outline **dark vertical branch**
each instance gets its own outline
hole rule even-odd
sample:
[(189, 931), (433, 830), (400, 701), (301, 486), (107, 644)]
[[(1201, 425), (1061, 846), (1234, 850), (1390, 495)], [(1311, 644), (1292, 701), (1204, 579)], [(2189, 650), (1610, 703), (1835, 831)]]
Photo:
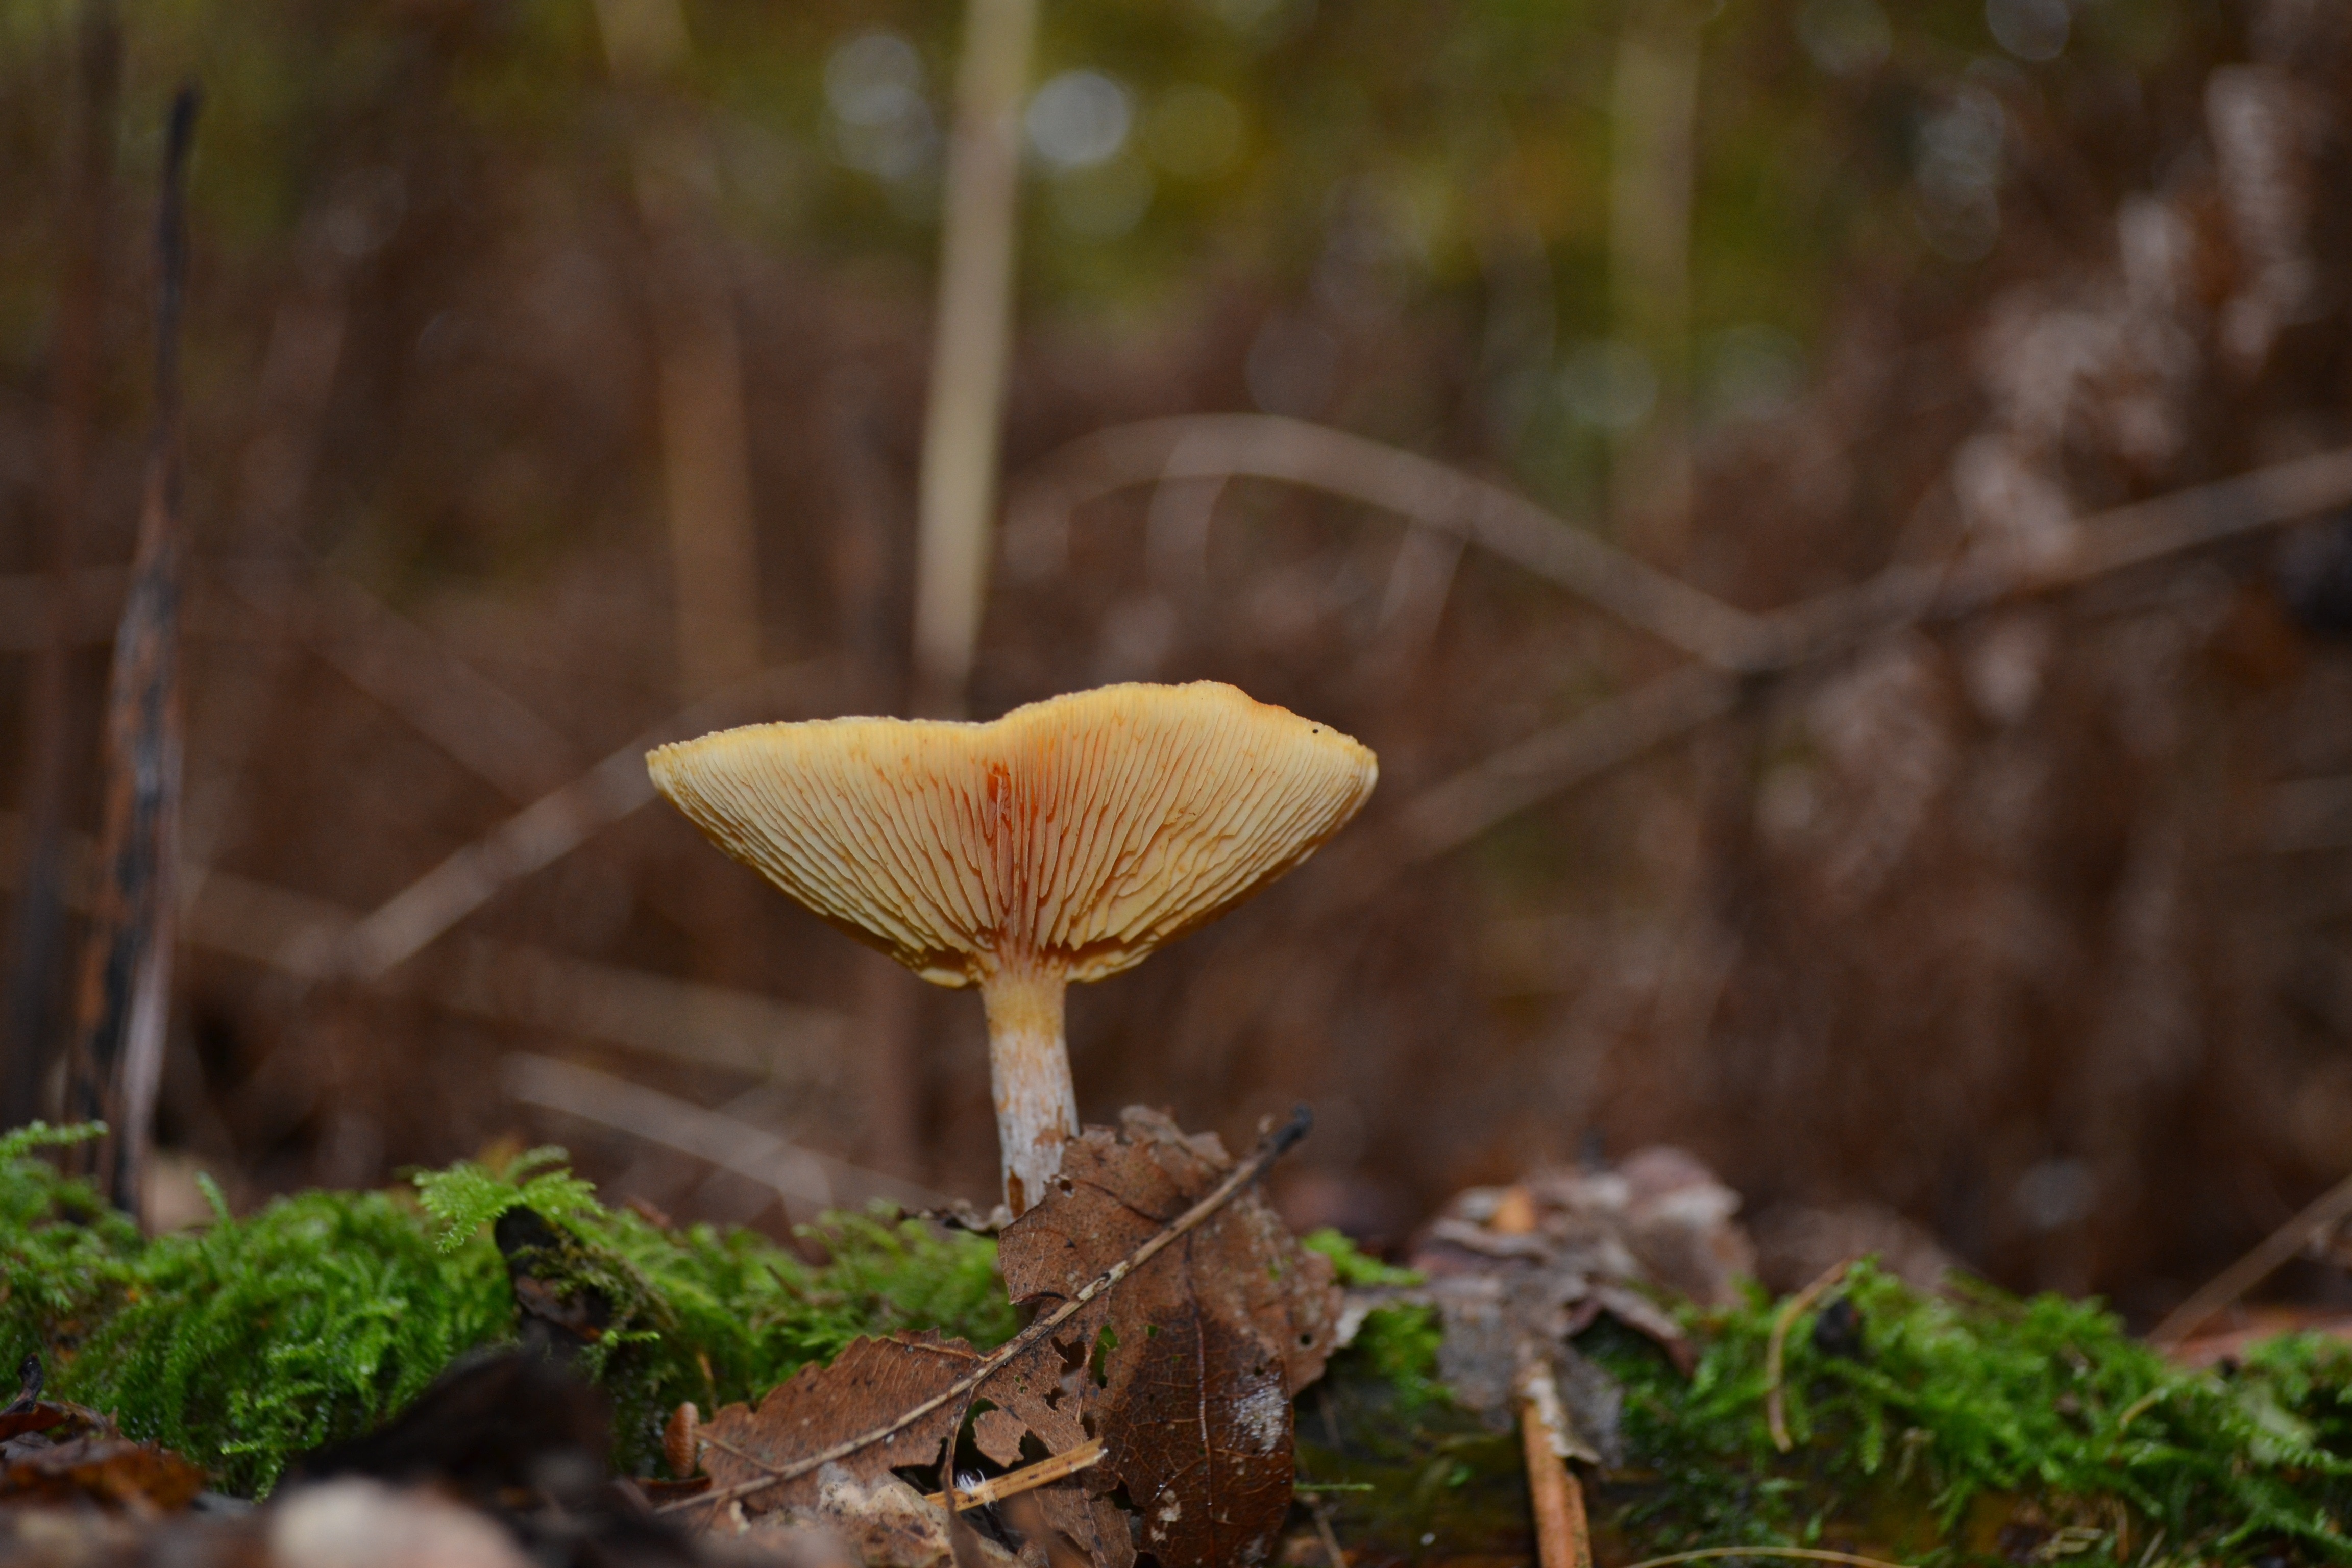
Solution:
[(74, 574), (100, 374), (100, 329), (113, 198), (113, 135), (121, 72), (120, 31), (112, 0), (88, 0), (81, 11), (78, 47), (75, 138), (63, 199), (65, 237), (56, 342), (53, 347), (51, 447), (44, 564), (50, 577), (44, 637), (29, 669), (23, 868), (4, 992), (7, 1010), (0, 1018), (0, 1127), (20, 1124), (40, 1113), (44, 1081), (60, 1039), (66, 944), (63, 847), (83, 744), (73, 701)]
[(184, 87), (172, 107), (156, 236), (155, 424), (131, 584), (116, 638), (107, 719), (104, 816), (92, 925), (78, 995), (78, 1034), (68, 1061), (65, 1113), (69, 1119), (103, 1119), (113, 1132), (91, 1150), (89, 1168), (118, 1206), (135, 1207), (163, 1060), (176, 921), (173, 881), (181, 756), (176, 645), (184, 573), (178, 344), (188, 265), (184, 187), (198, 100), (194, 88)]

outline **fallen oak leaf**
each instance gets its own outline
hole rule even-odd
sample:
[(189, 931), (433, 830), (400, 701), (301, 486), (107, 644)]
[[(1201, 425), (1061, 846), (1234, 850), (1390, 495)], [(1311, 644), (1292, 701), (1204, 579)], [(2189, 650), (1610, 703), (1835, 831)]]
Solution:
[[(754, 1405), (728, 1405), (696, 1430), (701, 1459), (713, 1486), (695, 1505), (733, 1503), (748, 1523), (764, 1528), (822, 1526), (853, 1544), (860, 1561), (908, 1568), (943, 1568), (960, 1556), (943, 1516), (894, 1472), (900, 1468), (928, 1467), (944, 1454), (962, 1407), (944, 1395), (980, 1357), (969, 1345), (927, 1333), (852, 1341), (828, 1366), (805, 1366)], [(861, 1446), (854, 1439), (872, 1430), (877, 1413), (918, 1411), (921, 1414)], [(812, 1454), (833, 1456), (812, 1468), (793, 1462)]]
[[(1269, 1134), (1256, 1151), (1181, 1215), (1003, 1345), (973, 1362), (972, 1368), (943, 1389), (891, 1417), (825, 1448), (782, 1464), (719, 1447), (747, 1459), (758, 1473), (717, 1489), (689, 1504), (667, 1503), (660, 1512), (688, 1506), (709, 1509), (714, 1520), (722, 1509), (785, 1483), (818, 1472), (929, 1419), (951, 1401), (961, 1401), (1002, 1369), (1034, 1352), (1042, 1342), (1082, 1313), (1101, 1293), (1110, 1289), (1208, 1219), (1265, 1173), (1275, 1160), (1302, 1139), (1311, 1125), (1311, 1115), (1301, 1106), (1289, 1123)], [(703, 1442), (712, 1444), (717, 1435), (706, 1432)], [(744, 1407), (731, 1405), (722, 1415)]]
[[(1076, 1319), (1101, 1361), (1099, 1393), (1090, 1400), (1109, 1456), (1086, 1483), (1104, 1493), (1122, 1484), (1141, 1517), (1141, 1547), (1166, 1568), (1256, 1563), (1270, 1554), (1290, 1508), (1293, 1475), (1291, 1396), (1319, 1374), (1336, 1340), (1340, 1300), (1329, 1260), (1299, 1247), (1270, 1207), (1254, 1194), (1236, 1198), (1181, 1241), (1133, 1270), (1128, 1287)], [(1214, 1136), (1186, 1137), (1164, 1114), (1130, 1107), (1117, 1131), (1096, 1128), (1065, 1146), (1062, 1170), (1044, 1200), (1004, 1229), (999, 1262), (1015, 1302), (1066, 1308), (1097, 1268), (1164, 1226), (1235, 1168)]]
[[(925, 1499), (896, 1472), (929, 1465), (961, 1422), (963, 1402), (942, 1396), (959, 1386), (983, 1388), (991, 1407), (974, 1424), (990, 1435), (983, 1445), (1018, 1458), (1022, 1438), (1034, 1436), (1050, 1454), (1028, 1486), (988, 1493), (958, 1486), (958, 1510), (974, 1495), (1006, 1496), (1037, 1488), (1041, 1514), (1102, 1568), (1129, 1568), (1133, 1540), (1117, 1506), (1079, 1488), (1070, 1478), (1100, 1459), (1102, 1445), (1089, 1436), (1058, 1373), (1070, 1351), (1048, 1335), (982, 1373), (988, 1358), (963, 1342), (925, 1333), (855, 1341), (825, 1367), (805, 1367), (754, 1406), (730, 1405), (695, 1430), (704, 1468), (718, 1489), (697, 1501), (735, 1500), (751, 1521), (772, 1516), (797, 1526), (820, 1525), (858, 1543), (866, 1561), (925, 1568), (957, 1555), (943, 1512), (919, 1509), (919, 1501), (941, 1510), (943, 1493)], [(876, 1411), (929, 1407), (873, 1443), (842, 1453), (812, 1470), (790, 1462), (798, 1456), (842, 1448), (842, 1437), (871, 1423)]]

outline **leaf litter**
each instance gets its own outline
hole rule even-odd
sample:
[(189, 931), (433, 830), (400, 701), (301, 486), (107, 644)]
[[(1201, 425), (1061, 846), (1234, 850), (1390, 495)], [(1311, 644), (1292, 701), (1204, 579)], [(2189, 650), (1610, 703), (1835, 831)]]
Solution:
[[(361, 1544), (436, 1541), (405, 1561), (841, 1568), (1127, 1568), (1214, 1562), (1393, 1563), (1527, 1555), (1529, 1479), (1576, 1483), (1561, 1457), (1591, 1452), (1592, 1531), (1612, 1562), (1674, 1546), (1774, 1553), (1805, 1542), (1944, 1564), (2025, 1551), (2137, 1562), (2156, 1551), (2216, 1563), (2352, 1560), (2352, 1352), (2315, 1336), (2244, 1348), (2204, 1371), (2167, 1362), (2094, 1304), (2011, 1300), (1979, 1286), (1922, 1291), (1858, 1263), (1806, 1296), (1775, 1303), (1747, 1282), (1733, 1195), (1686, 1157), (1654, 1150), (1609, 1171), (1543, 1172), (1456, 1197), (1397, 1269), (1327, 1234), (1294, 1243), (1252, 1188), (1282, 1140), (1240, 1162), (1148, 1111), (1075, 1142), (1052, 1197), (991, 1245), (972, 1237), (920, 1262), (900, 1228), (844, 1229), (824, 1279), (853, 1289), (833, 1306), (779, 1274), (788, 1318), (743, 1317), (741, 1291), (679, 1292), (678, 1238), (603, 1210), (566, 1175), (457, 1169), (400, 1222), (402, 1244), (499, 1281), (507, 1357), (462, 1356), (389, 1424), (287, 1459), (279, 1493), (260, 1508), (198, 1489), (217, 1459), (134, 1442), (152, 1419), (48, 1396), (36, 1356), (0, 1420), (0, 1463), (16, 1490), (0, 1509), (0, 1561), (130, 1565), (167, 1548), (188, 1568), (347, 1566)], [(310, 1222), (336, 1204), (383, 1206), (383, 1194), (315, 1194), (193, 1242), (115, 1237), (69, 1184), (26, 1178), (0, 1300), (53, 1347), (69, 1395), (119, 1384), (124, 1314), (162, 1325), (197, 1310), (271, 1226)], [(644, 1379), (625, 1358), (655, 1354), (706, 1385), (731, 1342), (701, 1331), (703, 1319), (761, 1337), (789, 1330), (791, 1365), (719, 1374), (773, 1393), (711, 1417), (675, 1394), (639, 1438)], [(613, 1477), (611, 1456), (666, 1453), (674, 1477)], [(1545, 1563), (1580, 1561), (1581, 1526), (1538, 1540)], [(1549, 1373), (1550, 1431), (1529, 1426), (1531, 1370)], [(233, 1341), (218, 1376), (254, 1377)], [(1319, 1387), (1292, 1401), (1345, 1344)], [(191, 1271), (191, 1247), (220, 1260)]]
[[(1189, 1228), (1185, 1220), (1243, 1172), (1213, 1136), (1187, 1136), (1161, 1113), (1130, 1108), (1117, 1129), (1092, 1128), (1066, 1148), (1062, 1173), (1044, 1200), (1002, 1232), (999, 1261), (1011, 1298), (1052, 1324), (968, 1389), (974, 1448), (999, 1468), (1066, 1455), (1098, 1438), (1104, 1458), (1024, 1495), (1022, 1560), (1044, 1565), (1081, 1557), (1101, 1568), (1129, 1568), (1140, 1546), (1166, 1568), (1265, 1562), (1278, 1541), (1292, 1501), (1292, 1396), (1319, 1374), (1337, 1342), (1341, 1302), (1330, 1260), (1300, 1246), (1262, 1197), (1245, 1185)], [(922, 1333), (856, 1341), (829, 1366), (806, 1368), (758, 1404), (727, 1406), (701, 1427), (702, 1463), (747, 1530), (825, 1526), (849, 1538), (868, 1559), (927, 1566), (957, 1560), (943, 1510), (912, 1509), (922, 1498), (901, 1472), (936, 1467), (950, 1472), (965, 1405), (947, 1396), (991, 1361), (967, 1343)], [(880, 1436), (802, 1474), (778, 1475), (795, 1462), (887, 1427)]]

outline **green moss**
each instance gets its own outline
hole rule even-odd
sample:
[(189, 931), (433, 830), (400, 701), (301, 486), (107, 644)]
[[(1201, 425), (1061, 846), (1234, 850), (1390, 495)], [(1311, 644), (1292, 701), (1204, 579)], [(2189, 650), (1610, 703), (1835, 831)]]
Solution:
[(565, 1242), (555, 1269), (562, 1286), (593, 1289), (612, 1305), (613, 1316), (600, 1341), (583, 1352), (583, 1367), (614, 1396), (618, 1459), (642, 1474), (658, 1462), (660, 1422), (679, 1403), (692, 1399), (705, 1408), (759, 1395), (806, 1363), (826, 1362), (853, 1338), (906, 1329), (933, 1329), (987, 1347), (1009, 1339), (1019, 1325), (996, 1270), (993, 1241), (960, 1233), (942, 1239), (919, 1222), (836, 1213), (798, 1233), (826, 1255), (814, 1266), (753, 1232), (698, 1226), (673, 1230), (595, 1203), (591, 1185), (566, 1172), (543, 1170), (562, 1151), (538, 1149), (498, 1173), (469, 1162), (416, 1178), (425, 1209), (438, 1222), (441, 1247), (487, 1246), (481, 1232), (509, 1207), (529, 1207), (557, 1228)]
[[(1684, 1314), (1698, 1359), (1686, 1378), (1653, 1342), (1605, 1319), (1578, 1342), (1623, 1384), (1623, 1467), (1590, 1482), (1604, 1559), (1623, 1560), (1700, 1547), (1822, 1545), (1931, 1563), (2074, 1560), (2157, 1565), (2352, 1559), (2352, 1348), (2314, 1337), (2286, 1337), (2253, 1349), (2235, 1366), (2194, 1373), (2170, 1366), (2095, 1302), (2013, 1299), (1977, 1285), (1952, 1298), (1923, 1297), (1866, 1263), (1854, 1268), (1836, 1292), (1857, 1314), (1847, 1335), (1813, 1333), (1822, 1308), (1797, 1316), (1786, 1338), (1780, 1385), (1791, 1451), (1778, 1451), (1767, 1420), (1769, 1343), (1782, 1305), (1753, 1291), (1734, 1310)], [(1301, 1476), (1365, 1489), (1326, 1499), (1345, 1539), (1411, 1557), (1432, 1534), (1454, 1552), (1524, 1552), (1527, 1505), (1516, 1440), (1484, 1429), (1435, 1389), (1437, 1332), (1428, 1320), (1375, 1316), (1300, 1405)]]
[[(682, 1399), (712, 1406), (753, 1396), (861, 1334), (927, 1327), (993, 1345), (1015, 1331), (989, 1240), (875, 1215), (835, 1215), (803, 1232), (822, 1263), (740, 1229), (667, 1228), (602, 1205), (551, 1149), (495, 1168), (466, 1162), (390, 1192), (299, 1194), (194, 1233), (149, 1240), (37, 1153), (89, 1133), (33, 1127), (0, 1138), (0, 1368), (40, 1350), (58, 1393), (114, 1413), (128, 1431), (182, 1448), (233, 1491), (265, 1493), (294, 1453), (364, 1431), (400, 1409), (460, 1353), (518, 1337), (516, 1302), (489, 1228), (509, 1208), (530, 1208), (558, 1238), (533, 1272), (561, 1296), (596, 1291), (611, 1316), (579, 1363), (614, 1396), (619, 1462), (651, 1468), (659, 1420)], [(1604, 1321), (1579, 1342), (1623, 1383), (1624, 1469), (1598, 1480), (1594, 1509), (1616, 1556), (1704, 1546), (1826, 1543), (1946, 1563), (2022, 1552), (2134, 1563), (2247, 1563), (2273, 1554), (2352, 1561), (2352, 1348), (2310, 1338), (2273, 1341), (2223, 1371), (2175, 1370), (2095, 1303), (2011, 1299), (1979, 1287), (1955, 1298), (1923, 1297), (1865, 1264), (1837, 1289), (1856, 1315), (1849, 1333), (1815, 1335), (1816, 1310), (1790, 1324), (1780, 1384), (1792, 1450), (1778, 1451), (1767, 1426), (1769, 1343), (1780, 1307), (1758, 1292), (1724, 1312), (1685, 1314), (1699, 1360), (1687, 1379), (1649, 1342)], [(1428, 1308), (1375, 1311), (1299, 1410), (1302, 1480), (1341, 1487), (1327, 1499), (1346, 1532), (1413, 1554), (1429, 1533), (1461, 1550), (1515, 1551), (1526, 1527), (1517, 1443), (1454, 1406), (1437, 1379), (1438, 1320)], [(1359, 1287), (1417, 1283), (1326, 1231), (1306, 1239)]]
[(540, 1261), (559, 1294), (594, 1289), (612, 1305), (610, 1322), (579, 1363), (614, 1396), (618, 1462), (640, 1472), (656, 1464), (659, 1422), (683, 1399), (706, 1407), (754, 1396), (860, 1334), (929, 1327), (993, 1345), (1016, 1329), (987, 1238), (934, 1236), (919, 1223), (838, 1214), (801, 1233), (827, 1257), (815, 1265), (751, 1232), (698, 1226), (672, 1231), (595, 1203), (592, 1185), (554, 1166), (561, 1152), (539, 1150), (499, 1171), (470, 1163), (418, 1177), (414, 1192), (304, 1193), (194, 1233), (145, 1240), (83, 1184), (63, 1177), (35, 1151), (89, 1134), (32, 1127), (0, 1138), (0, 1367), (41, 1351), (58, 1393), (114, 1414), (128, 1433), (165, 1442), (208, 1467), (219, 1486), (241, 1493), (266, 1493), (293, 1454), (367, 1430), (400, 1409), (460, 1353), (517, 1338), (516, 1300), (487, 1226), (509, 1207), (529, 1206), (559, 1233), (560, 1257)]
[(111, 1301), (61, 1368), (58, 1385), (67, 1395), (114, 1414), (126, 1431), (184, 1451), (214, 1472), (218, 1485), (240, 1492), (267, 1491), (291, 1454), (367, 1429), (413, 1399), (459, 1353), (511, 1336), (514, 1309), (501, 1260), (488, 1247), (437, 1253), (409, 1205), (386, 1193), (308, 1193), (277, 1202), (246, 1222), (223, 1221), (200, 1233), (160, 1238), (128, 1261)]
[(1816, 1342), (1817, 1310), (1799, 1316), (1787, 1335), (1781, 1389), (1792, 1452), (1777, 1452), (1767, 1422), (1769, 1341), (1779, 1309), (1758, 1292), (1734, 1310), (1690, 1319), (1705, 1350), (1687, 1381), (1648, 1342), (1612, 1328), (1589, 1337), (1588, 1347), (1628, 1385), (1622, 1429), (1630, 1463), (1653, 1479), (1634, 1487), (1622, 1512), (1654, 1550), (1738, 1543), (1805, 1544), (1832, 1535), (1910, 1554), (1955, 1558), (1987, 1554), (2001, 1527), (2064, 1541), (2068, 1555), (2135, 1559), (2155, 1546), (2163, 1557), (2244, 1562), (2292, 1542), (2308, 1558), (2352, 1559), (2352, 1542), (2339, 1523), (2352, 1505), (2352, 1350), (2309, 1337), (2273, 1341), (2233, 1369), (2192, 1373), (2171, 1366), (2097, 1304), (2045, 1296), (2020, 1301), (1978, 1285), (1955, 1297), (1923, 1297), (1867, 1264), (1855, 1267), (1838, 1292), (1859, 1312), (1858, 1346)]
[[(1443, 1338), (1443, 1324), (1434, 1308), (1407, 1305), (1379, 1309), (1369, 1313), (1345, 1353), (1376, 1383), (1392, 1392), (1396, 1415), (1409, 1419), (1443, 1397), (1444, 1389), (1436, 1375), (1437, 1355)], [(1349, 1238), (1336, 1229), (1323, 1228), (1302, 1237), (1302, 1245), (1332, 1259), (1340, 1284), (1355, 1288), (1416, 1286), (1425, 1282), (1421, 1273), (1382, 1262), (1361, 1252)]]

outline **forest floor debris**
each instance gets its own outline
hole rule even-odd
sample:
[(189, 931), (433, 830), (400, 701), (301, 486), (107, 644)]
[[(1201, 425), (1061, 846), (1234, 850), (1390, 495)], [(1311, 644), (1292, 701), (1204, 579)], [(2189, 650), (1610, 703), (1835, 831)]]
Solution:
[[(306, 1194), (194, 1234), (144, 1239), (35, 1152), (71, 1133), (29, 1129), (0, 1140), (0, 1356), (28, 1364), (23, 1394), (0, 1415), (0, 1563), (137, 1563), (165, 1535), (188, 1563), (472, 1563), (1106, 1565), (1275, 1561), (1298, 1565), (1524, 1562), (1534, 1556), (1528, 1372), (1548, 1376), (1590, 1535), (1554, 1528), (1549, 1556), (1613, 1564), (1691, 1551), (1802, 1552), (1924, 1563), (2287, 1564), (2352, 1559), (2352, 1348), (2320, 1332), (2163, 1355), (2093, 1302), (2012, 1299), (1956, 1277), (1935, 1293), (1860, 1260), (1780, 1300), (1748, 1284), (1734, 1194), (1671, 1151), (1463, 1194), (1424, 1232), (1405, 1269), (1365, 1256), (1331, 1232), (1295, 1244), (1248, 1185), (1266, 1155), (1242, 1163), (1150, 1112), (1072, 1145), (1069, 1186), (995, 1238), (845, 1215), (803, 1233), (810, 1253), (606, 1208), (547, 1151), (421, 1174), (404, 1193)], [(1004, 1345), (1002, 1368), (871, 1452), (772, 1486), (775, 1471), (965, 1378)], [(1239, 1194), (1171, 1237), (1175, 1224), (1230, 1184)]]

